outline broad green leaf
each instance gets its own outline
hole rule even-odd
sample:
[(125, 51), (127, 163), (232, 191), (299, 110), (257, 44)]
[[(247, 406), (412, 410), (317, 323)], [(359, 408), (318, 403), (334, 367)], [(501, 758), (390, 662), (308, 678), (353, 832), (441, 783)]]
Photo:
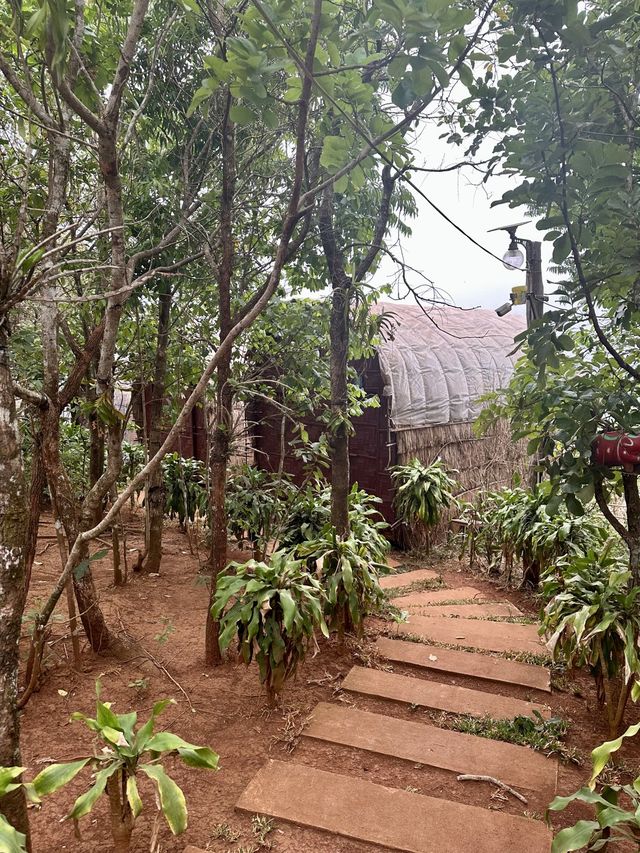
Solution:
[(635, 736), (640, 730), (640, 722), (631, 726), (618, 738), (614, 740), (606, 742), (595, 748), (591, 753), (593, 766), (592, 774), (589, 785), (593, 787), (597, 778), (604, 768), (612, 754), (620, 749), (625, 738)]
[(50, 765), (39, 773), (33, 780), (31, 784), (34, 792), (38, 798), (51, 794), (68, 783), (86, 766), (91, 759), (88, 758), (74, 762), (54, 764)]
[(128, 775), (127, 778), (126, 789), (127, 797), (134, 819), (141, 813), (143, 806), (138, 790), (136, 779), (134, 775)]
[(26, 836), (13, 828), (8, 822), (4, 816), (0, 814), (0, 853), (26, 853)]
[(551, 853), (568, 853), (583, 849), (589, 841), (594, 833), (599, 829), (599, 824), (594, 821), (580, 820), (572, 827), (566, 828), (560, 831), (555, 837), (552, 844)]
[(232, 121), (240, 125), (245, 125), (249, 124), (257, 119), (257, 117), (255, 113), (247, 107), (242, 105), (234, 104), (229, 111), (229, 116)]
[(184, 794), (177, 784), (169, 777), (160, 765), (140, 765), (139, 770), (144, 773), (156, 783), (160, 799), (161, 809), (173, 834), (179, 836), (187, 827), (188, 816)]
[(21, 783), (17, 780), (26, 768), (14, 766), (12, 767), (0, 767), (0, 797), (4, 796), (5, 794), (17, 789)]
[(120, 769), (121, 765), (119, 761), (114, 761), (107, 767), (97, 773), (95, 777), (95, 781), (92, 787), (82, 795), (77, 798), (67, 818), (78, 820), (90, 812), (98, 799), (104, 792), (109, 778)]

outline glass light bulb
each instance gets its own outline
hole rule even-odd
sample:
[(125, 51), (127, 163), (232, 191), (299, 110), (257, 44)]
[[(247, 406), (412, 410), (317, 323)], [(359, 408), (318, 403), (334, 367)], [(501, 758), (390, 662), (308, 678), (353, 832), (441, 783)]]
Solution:
[(511, 246), (503, 256), (503, 261), (505, 268), (512, 270), (515, 269), (519, 269), (523, 266), (525, 259), (524, 255), (519, 248), (511, 248)]

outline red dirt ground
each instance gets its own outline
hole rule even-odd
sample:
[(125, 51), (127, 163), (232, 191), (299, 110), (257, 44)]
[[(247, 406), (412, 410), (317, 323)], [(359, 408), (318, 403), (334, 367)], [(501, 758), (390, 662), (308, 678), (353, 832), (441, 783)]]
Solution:
[[(530, 795), (528, 805), (497, 796), (491, 784), (458, 782), (454, 774), (372, 754), (295, 738), (318, 701), (341, 701), (363, 709), (431, 723), (437, 715), (388, 702), (339, 693), (340, 681), (354, 663), (375, 663), (370, 645), (382, 623), (371, 623), (365, 641), (340, 650), (334, 641), (321, 643), (317, 654), (307, 660), (296, 681), (286, 687), (280, 709), (267, 711), (255, 667), (246, 668), (233, 658), (217, 669), (205, 669), (202, 650), (207, 591), (198, 579), (198, 559), (190, 554), (186, 535), (169, 525), (161, 577), (135, 576), (124, 589), (110, 586), (110, 556), (92, 564), (108, 624), (131, 635), (171, 674), (184, 693), (154, 664), (136, 651), (126, 660), (84, 652), (85, 671), (77, 673), (70, 664), (70, 645), (65, 636), (64, 610), (54, 624), (47, 676), (22, 715), (23, 762), (32, 776), (51, 759), (62, 761), (84, 756), (92, 746), (92, 736), (80, 723), (68, 721), (76, 709), (93, 716), (96, 678), (101, 678), (103, 701), (112, 701), (118, 713), (136, 709), (143, 720), (157, 699), (169, 696), (176, 700), (159, 723), (192, 743), (210, 746), (220, 754), (220, 772), (212, 773), (188, 769), (176, 762), (171, 773), (185, 791), (190, 817), (187, 833), (176, 839), (163, 824), (161, 849), (166, 853), (182, 852), (188, 843), (219, 853), (255, 853), (258, 849), (250, 818), (234, 812), (235, 800), (267, 757), (302, 763), (434, 796), (540, 818), (547, 804)], [(583, 766), (560, 764), (559, 792), (574, 792), (589, 775), (588, 751), (607, 737), (599, 718), (592, 683), (584, 675), (549, 694), (436, 674), (437, 680), (547, 702), (556, 714), (573, 723), (566, 743), (584, 758)], [(85, 853), (111, 849), (106, 800), (80, 822), (81, 841), (75, 838), (72, 822), (61, 822), (74, 798), (84, 789), (89, 776), (80, 774), (82, 780), (48, 799), (41, 810), (30, 813), (35, 853), (69, 850)], [(382, 849), (281, 823), (266, 838), (280, 853), (360, 853)], [(535, 616), (535, 602), (522, 592), (502, 589), (463, 568), (455, 559), (432, 560), (429, 566), (440, 569), (448, 586), (472, 585), (512, 602), (526, 613)], [(30, 607), (47, 595), (60, 566), (52, 539), (43, 538), (37, 560), (30, 595)], [(144, 810), (135, 827), (132, 851), (148, 851), (155, 809), (152, 790), (141, 781)], [(636, 772), (640, 762), (640, 745), (630, 744), (622, 753), (622, 770)], [(576, 805), (553, 820), (557, 828), (589, 814)], [(130, 519), (129, 549), (141, 547), (141, 518)], [(213, 838), (220, 823), (240, 833), (237, 841)], [(393, 671), (416, 675), (416, 671), (396, 665)], [(630, 723), (638, 716), (633, 706), (628, 713)]]

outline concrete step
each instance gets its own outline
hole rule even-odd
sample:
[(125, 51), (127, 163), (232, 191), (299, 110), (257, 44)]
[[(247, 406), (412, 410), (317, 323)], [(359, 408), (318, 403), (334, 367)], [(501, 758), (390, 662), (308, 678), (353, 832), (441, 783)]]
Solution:
[(489, 775), (517, 788), (538, 792), (544, 795), (546, 804), (555, 796), (557, 776), (557, 761), (524, 747), (436, 727), (327, 703), (320, 703), (314, 710), (311, 721), (302, 734), (307, 737), (364, 750), (463, 774)]
[(544, 647), (538, 635), (536, 626), (465, 619), (449, 619), (411, 614), (408, 622), (396, 624), (395, 630), (398, 635), (414, 635), (428, 641), (499, 652), (544, 654)]
[(471, 587), (461, 587), (457, 588), (446, 588), (435, 590), (412, 591), (393, 599), (391, 602), (401, 607), (414, 606), (427, 606), (433, 604), (440, 604), (443, 602), (448, 602), (452, 603), (473, 600), (481, 602), (487, 600), (487, 596), (478, 589)]
[(489, 716), (496, 719), (511, 719), (518, 716), (532, 716), (535, 710), (547, 717), (551, 714), (546, 706), (519, 699), (441, 683), (358, 666), (354, 666), (342, 682), (341, 689), (416, 706), (477, 717)]
[(410, 853), (501, 853), (517, 849), (519, 853), (548, 853), (552, 834), (542, 822), (387, 787), (358, 778), (340, 775), (299, 764), (270, 760), (256, 775), (242, 794), (236, 806), (239, 810), (252, 814), (258, 813), (351, 838)]
[(396, 573), (384, 576), (380, 580), (380, 586), (384, 589), (391, 589), (407, 587), (415, 583), (423, 581), (433, 580), (441, 576), (437, 572), (426, 569), (420, 569), (412, 571), (400, 573)]
[(475, 604), (419, 605), (403, 603), (403, 599), (399, 597), (392, 600), (395, 605), (411, 614), (435, 617), (453, 617), (478, 619), (500, 617), (516, 617), (523, 616), (521, 612), (511, 604), (504, 602), (479, 602)]
[(462, 675), (495, 682), (511, 684), (551, 693), (550, 670), (545, 667), (533, 665), (477, 653), (459, 651), (418, 643), (380, 637), (377, 641), (376, 647), (381, 656), (388, 660), (455, 675)]

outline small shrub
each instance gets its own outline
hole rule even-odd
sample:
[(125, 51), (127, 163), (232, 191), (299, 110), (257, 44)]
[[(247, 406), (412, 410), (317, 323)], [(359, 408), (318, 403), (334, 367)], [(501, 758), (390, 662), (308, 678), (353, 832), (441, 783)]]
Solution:
[(583, 803), (593, 808), (595, 819), (578, 821), (574, 826), (563, 829), (555, 836), (552, 846), (552, 853), (567, 853), (578, 850), (597, 851), (617, 846), (617, 842), (631, 842), (634, 850), (640, 848), (640, 775), (630, 785), (604, 784), (596, 791), (598, 779), (612, 756), (621, 746), (624, 738), (635, 736), (640, 730), (640, 722), (628, 728), (626, 732), (616, 739), (605, 743), (594, 749), (592, 753), (592, 775), (587, 785), (568, 797), (556, 797), (549, 806), (548, 812), (562, 811), (573, 802)]
[(206, 516), (208, 508), (208, 498), (204, 463), (194, 458), (183, 458), (177, 452), (165, 456), (162, 462), (162, 466), (165, 491), (165, 513), (171, 518), (178, 517), (180, 525), (184, 527), (186, 520), (193, 522), (196, 515)]
[(383, 567), (371, 560), (371, 549), (367, 542), (357, 539), (353, 532), (345, 539), (337, 538), (334, 528), (328, 526), (319, 539), (301, 544), (296, 550), (297, 554), (315, 563), (326, 595), (325, 611), (330, 627), (343, 635), (344, 631), (356, 630), (358, 634), (362, 633), (364, 616), (381, 611), (387, 599), (379, 584), (379, 572)]
[[(137, 713), (117, 714), (112, 711), (110, 704), (101, 702), (99, 697), (100, 687), (99, 682), (96, 687), (97, 697), (95, 720), (80, 713), (73, 714), (71, 719), (83, 721), (98, 737), (103, 744), (98, 754), (67, 764), (51, 765), (40, 776), (49, 771), (53, 780), (65, 777), (64, 784), (86, 767), (91, 767), (95, 775), (92, 786), (77, 798), (67, 817), (76, 821), (90, 813), (96, 803), (105, 792), (109, 800), (111, 817), (111, 827), (116, 853), (125, 853), (130, 850), (131, 837), (135, 822), (142, 810), (143, 804), (138, 792), (136, 777), (143, 773), (156, 784), (158, 809), (164, 816), (173, 834), (181, 834), (187, 827), (187, 808), (183, 792), (165, 771), (162, 762), (171, 755), (176, 755), (189, 767), (216, 771), (219, 757), (209, 748), (189, 744), (176, 735), (166, 731), (154, 734), (154, 726), (157, 718), (173, 700), (167, 699), (156, 703), (147, 722), (136, 730)], [(37, 791), (37, 777), (33, 784)]]
[(605, 710), (611, 738), (620, 733), (627, 702), (640, 676), (640, 661), (638, 655), (638, 643), (640, 635), (640, 587), (631, 587), (631, 576), (618, 558), (610, 554), (611, 544), (598, 554), (592, 551), (582, 557), (565, 558), (544, 577), (542, 594), (548, 602), (544, 609), (540, 630), (550, 637), (547, 645), (555, 659), (561, 659), (570, 667), (588, 667), (596, 682), (598, 700)]
[(518, 487), (485, 493), (476, 504), (466, 504), (462, 516), (467, 522), (463, 553), (468, 548), (472, 567), (478, 556), (484, 559), (490, 572), (505, 572), (507, 581), (511, 581), (515, 560), (522, 564), (522, 583), (535, 589), (541, 575), (559, 558), (566, 555), (581, 555), (606, 541), (608, 532), (600, 516), (594, 513), (574, 517), (561, 504), (551, 514), (548, 509), (549, 499), (548, 486), (543, 485), (533, 490), (526, 490)]
[[(293, 550), (299, 545), (320, 539), (331, 525), (331, 488), (324, 480), (315, 480), (299, 491), (292, 503), (288, 517), (280, 535), (280, 547), (284, 550)], [(381, 504), (381, 499), (361, 490), (356, 482), (349, 492), (349, 521), (351, 533), (355, 539), (366, 545), (370, 561), (384, 563), (391, 546), (383, 533), (389, 527), (376, 508), (376, 504)]]
[(398, 515), (409, 528), (413, 537), (417, 539), (419, 544), (422, 537), (429, 554), (431, 541), (431, 530), (439, 521), (445, 509), (457, 505), (453, 491), (457, 484), (449, 475), (440, 459), (427, 466), (415, 457), (410, 463), (393, 467), (391, 473), (396, 489), (394, 502)]
[(519, 716), (512, 719), (496, 719), (489, 717), (477, 718), (464, 716), (446, 717), (442, 724), (447, 728), (481, 737), (530, 747), (547, 755), (557, 754), (566, 758), (572, 758), (563, 742), (568, 730), (567, 722), (559, 718), (544, 719), (538, 711), (534, 716)]
[(232, 471), (226, 491), (226, 507), (230, 532), (241, 548), (246, 537), (256, 559), (265, 559), (268, 541), (279, 536), (281, 527), (284, 523), (295, 495), (295, 489), (288, 476), (282, 476), (248, 465), (242, 465)]
[(235, 637), (242, 657), (247, 666), (255, 657), (258, 664), (261, 681), (265, 687), (269, 704), (273, 706), (286, 680), (294, 676), (318, 628), (327, 637), (328, 630), (323, 617), (324, 594), (320, 583), (308, 573), (302, 561), (294, 559), (284, 551), (273, 553), (269, 564), (252, 560), (244, 564), (232, 563), (225, 574), (219, 576), (212, 611), (213, 618), (220, 621), (220, 646), (224, 651)]

